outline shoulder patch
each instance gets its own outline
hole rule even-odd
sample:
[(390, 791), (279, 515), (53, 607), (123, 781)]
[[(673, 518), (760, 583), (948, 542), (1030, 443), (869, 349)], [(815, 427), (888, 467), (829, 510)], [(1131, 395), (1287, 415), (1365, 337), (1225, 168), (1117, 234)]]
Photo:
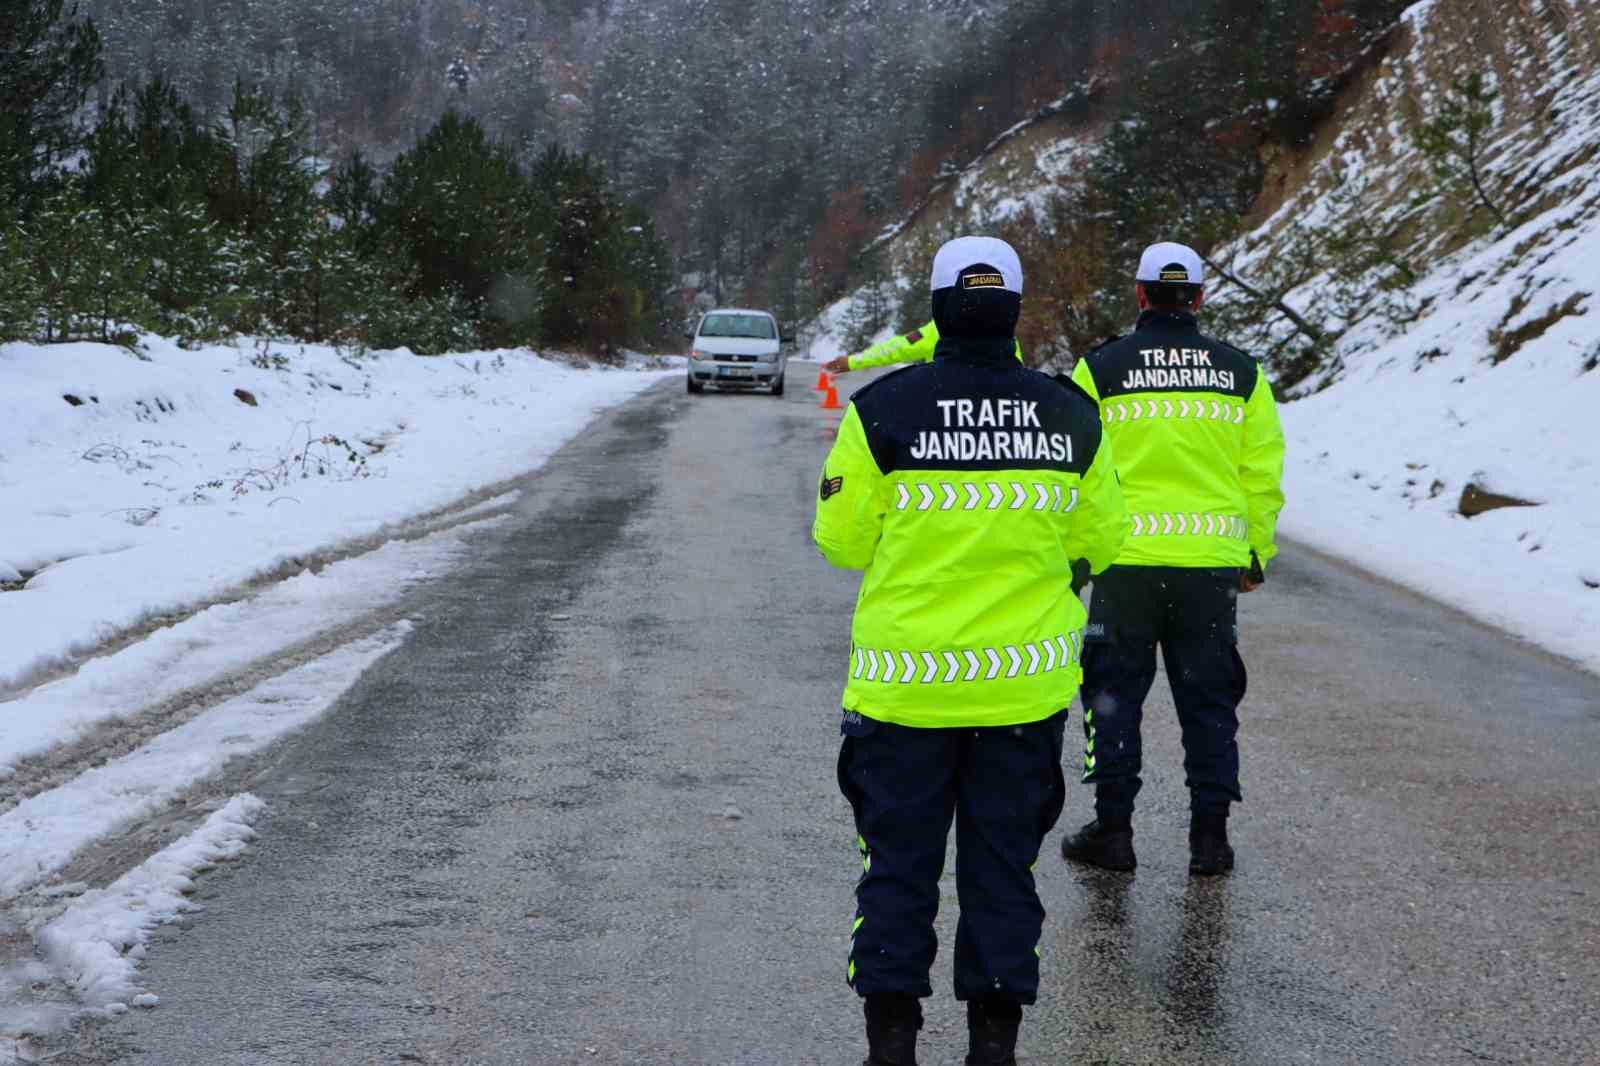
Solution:
[(914, 330), (903, 336), (908, 345), (914, 345), (920, 342), (923, 337), (922, 331), (920, 330)]
[(841, 492), (844, 480), (842, 475), (831, 478), (824, 472), (820, 482), (819, 493), (821, 501), (826, 501)]

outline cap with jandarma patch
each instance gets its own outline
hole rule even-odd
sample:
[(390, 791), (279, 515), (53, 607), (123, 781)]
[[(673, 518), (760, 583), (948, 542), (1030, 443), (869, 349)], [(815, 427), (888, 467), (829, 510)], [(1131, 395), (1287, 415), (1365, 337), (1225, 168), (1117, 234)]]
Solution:
[[(1020, 296), (1023, 291), (1023, 272), (1019, 258), (1011, 246), (996, 237), (966, 236), (948, 242), (936, 253), (930, 279), (930, 292), (960, 287), (964, 289), (999, 288)], [(980, 284), (973, 284), (974, 279), (986, 279)]]
[(1020, 310), (1023, 288), (1023, 269), (1015, 250), (1004, 241), (994, 237), (968, 236), (955, 239), (942, 246), (935, 256), (930, 279), (932, 314), (941, 339), (981, 337), (1000, 339), (1013, 337)]
[(1160, 242), (1147, 248), (1141, 256), (1135, 280), (1144, 283), (1157, 283), (1195, 285), (1204, 285), (1203, 262), (1198, 254), (1188, 246), (1172, 242)]

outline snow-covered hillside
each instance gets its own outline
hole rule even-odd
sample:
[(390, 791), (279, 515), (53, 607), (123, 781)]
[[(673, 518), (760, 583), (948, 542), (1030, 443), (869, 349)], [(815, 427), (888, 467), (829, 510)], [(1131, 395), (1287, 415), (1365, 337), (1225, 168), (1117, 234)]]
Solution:
[[(1338, 343), (1336, 358), (1291, 391), (1301, 397), (1284, 409), (1291, 455), (1285, 533), (1435, 596), (1505, 630), (1600, 669), (1600, 471), (1589, 421), (1600, 404), (1600, 183), (1595, 180), (1600, 138), (1600, 7), (1554, 1), (1508, 6), (1473, 0), (1427, 0), (1405, 13), (1403, 43), (1372, 73), (1317, 152), (1299, 163), (1306, 176), (1270, 219), (1216, 256), (1246, 273), (1263, 260), (1291, 253), (1290, 225), (1340, 225), (1317, 214), (1376, 203), (1387, 217), (1413, 212), (1412, 195), (1426, 165), (1409, 136), (1410, 123), (1437, 110), (1441, 88), (1465, 70), (1482, 70), (1498, 86), (1497, 115), (1484, 152), (1486, 180), (1516, 224), (1460, 242), (1437, 212), (1413, 227), (1412, 254), (1424, 271), (1409, 294), (1417, 317), (1399, 325), (1377, 316), (1351, 328)], [(1285, 296), (1298, 309), (1314, 309), (1330, 281), (1319, 275)], [(1484, 492), (1531, 503), (1465, 517)], [(1340, 180), (1365, 183), (1360, 202), (1328, 195)]]
[[(1317, 369), (1285, 390), (1284, 422), (1290, 443), (1284, 534), (1440, 598), (1504, 630), (1600, 670), (1600, 475), (1588, 422), (1600, 401), (1600, 5), (1572, 0), (1503, 5), (1487, 0), (1426, 0), (1407, 10), (1382, 59), (1354, 83), (1307, 149), (1272, 159), (1259, 224), (1212, 256), (1245, 279), (1300, 252), (1296, 242), (1309, 228), (1337, 226), (1355, 211), (1393, 222), (1418, 276), (1397, 311), (1354, 324), (1339, 319), (1387, 299), (1377, 276), (1334, 284), (1329, 273), (1310, 269), (1283, 301), (1343, 335)], [(921, 284), (920, 270), (938, 239), (959, 229), (980, 230), (1039, 209), (1093, 147), (1096, 130), (1088, 118), (1031, 125), (944, 186), (886, 238), (902, 284)], [(1437, 112), (1447, 88), (1474, 70), (1499, 94), (1482, 155), (1486, 182), (1514, 224), (1498, 231), (1458, 201), (1415, 206), (1427, 165), (1414, 146), (1414, 132)], [(811, 350), (823, 356), (838, 351), (854, 294), (822, 315)], [(1280, 320), (1250, 342), (1265, 355), (1290, 329)], [(1465, 516), (1494, 495), (1531, 503)], [(1210, 295), (1225, 306), (1240, 290), (1213, 276)]]
[[(964, 168), (940, 178), (919, 204), (876, 236), (872, 246), (883, 254), (889, 307), (905, 305), (916, 309), (916, 321), (890, 321), (873, 339), (878, 340), (923, 324), (925, 300), (921, 298), (933, 254), (944, 240), (966, 233), (985, 233), (1010, 224), (1042, 224), (1048, 217), (1051, 203), (1078, 176), (1094, 153), (1105, 124), (1097, 90), (1077, 90), (1043, 108), (1039, 113), (1001, 134)], [(826, 307), (803, 331), (806, 356), (822, 362), (846, 353), (852, 317), (868, 298), (865, 286)]]

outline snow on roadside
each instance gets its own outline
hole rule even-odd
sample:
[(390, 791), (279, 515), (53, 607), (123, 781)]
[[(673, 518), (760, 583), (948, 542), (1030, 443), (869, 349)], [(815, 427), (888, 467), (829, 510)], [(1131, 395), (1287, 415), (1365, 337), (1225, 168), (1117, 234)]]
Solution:
[[(1582, 227), (1581, 239), (1514, 271), (1469, 303), (1451, 299), (1459, 276), (1500, 265), (1510, 249), (1498, 244), (1430, 280), (1423, 294), (1438, 297), (1440, 308), (1405, 333), (1351, 360), (1344, 377), (1325, 390), (1282, 407), (1287, 442), (1286, 505), (1280, 529), (1287, 535), (1447, 603), (1497, 628), (1600, 672), (1600, 460), (1591, 443), (1594, 412), (1600, 409), (1600, 372), (1591, 365), (1600, 355), (1591, 318), (1577, 314), (1560, 319), (1498, 366), (1486, 356), (1487, 338), (1525, 286), (1544, 289), (1555, 299), (1594, 274), (1600, 229), (1599, 213)], [(1468, 485), (1536, 505), (1506, 507), (1468, 518), (1458, 509)]]
[[(1216, 254), (1247, 275), (1255, 263), (1288, 253), (1278, 242), (1285, 219), (1316, 226), (1338, 224), (1339, 199), (1320, 195), (1334, 172), (1357, 176), (1391, 221), (1412, 210), (1415, 175), (1426, 168), (1398, 115), (1439, 92), (1440, 72), (1467, 68), (1498, 72), (1502, 108), (1520, 116), (1491, 130), (1486, 159), (1488, 181), (1524, 212), (1514, 229), (1486, 234), (1447, 256), (1421, 249), (1415, 259), (1424, 272), (1410, 293), (1418, 314), (1396, 325), (1376, 315), (1346, 332), (1329, 366), (1295, 390), (1301, 397), (1281, 408), (1289, 446), (1283, 533), (1448, 603), (1499, 629), (1600, 672), (1600, 461), (1592, 442), (1594, 412), (1600, 409), (1600, 193), (1590, 152), (1600, 138), (1600, 51), (1579, 46), (1581, 22), (1566, 27), (1522, 9), (1510, 10), (1503, 54), (1472, 30), (1464, 5), (1424, 2), (1407, 9), (1412, 48), (1386, 58), (1306, 185), (1260, 228)], [(1469, 517), (1461, 512), (1469, 489), (1526, 502)], [(1286, 295), (1289, 303), (1305, 311), (1327, 294), (1321, 276)], [(1442, 235), (1432, 226), (1419, 239), (1436, 242)]]
[(0, 734), (0, 783), (12, 773), (17, 760), (40, 754), (57, 744), (70, 743), (104, 723), (123, 720), (185, 692), (202, 689), (254, 663), (321, 634), (340, 634), (363, 616), (398, 602), (415, 584), (446, 570), (466, 554), (468, 537), (505, 519), (486, 518), (412, 541), (394, 541), (361, 556), (333, 563), (314, 573), (309, 570), (268, 587), (245, 601), (215, 605), (115, 652), (87, 662), (70, 676), (48, 683), (6, 704)]
[(371, 664), (400, 645), (412, 626), (405, 621), (275, 677), (173, 729), (164, 732), (134, 752), (83, 773), (60, 786), (27, 798), (0, 818), (0, 851), (7, 859), (0, 871), (0, 901), (13, 898), (61, 870), (81, 848), (162, 810), (194, 783), (218, 771), (232, 758), (259, 750), (325, 713)]
[(219, 863), (237, 857), (256, 836), (252, 824), (266, 804), (250, 794), (236, 796), (193, 831), (103, 889), (87, 892), (35, 935), (50, 968), (65, 979), (86, 1007), (118, 1014), (131, 1005), (153, 1008), (159, 1001), (155, 995), (142, 990), (137, 983), (137, 969), (150, 936), (160, 926), (197, 907), (185, 898), (193, 888), (193, 877)]
[[(914, 329), (926, 323), (925, 318), (907, 322), (898, 321), (892, 312), (886, 325), (881, 328), (860, 348), (849, 347), (846, 342), (851, 330), (850, 318), (867, 298), (870, 286), (862, 286), (822, 309), (807, 327), (803, 358), (822, 364), (840, 356), (857, 354), (865, 348)], [(894, 303), (906, 289), (915, 284), (925, 284), (925, 277), (912, 278), (900, 273), (884, 283), (884, 293), (892, 293), (890, 303)]]
[(573, 367), (521, 351), (422, 358), (401, 350), (354, 358), (322, 346), (209, 347), (190, 352), (160, 338), (146, 337), (144, 359), (107, 345), (0, 345), (0, 659), (0, 690), (17, 685), (149, 620), (203, 606), (224, 592), (318, 550), (383, 533), (412, 516), (449, 505), (536, 467), (603, 410), (656, 383), (663, 372)]
[[(866, 287), (863, 287), (823, 309), (807, 330), (807, 339), (804, 345), (803, 359), (824, 363), (841, 356), (855, 354), (860, 350), (846, 347), (845, 339), (849, 332), (849, 317), (857, 301), (865, 298)], [(895, 335), (899, 330), (894, 326), (887, 326), (871, 339), (875, 343)]]

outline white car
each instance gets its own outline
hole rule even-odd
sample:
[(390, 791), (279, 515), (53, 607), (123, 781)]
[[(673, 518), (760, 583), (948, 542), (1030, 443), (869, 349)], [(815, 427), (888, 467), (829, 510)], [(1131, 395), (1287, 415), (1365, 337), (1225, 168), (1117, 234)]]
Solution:
[(766, 387), (774, 397), (783, 395), (786, 360), (784, 345), (793, 343), (794, 338), (782, 336), (776, 318), (766, 311), (734, 308), (712, 310), (703, 315), (695, 331), (685, 335), (691, 342), (687, 380), (688, 393), (700, 393), (707, 385), (720, 389), (749, 390)]

